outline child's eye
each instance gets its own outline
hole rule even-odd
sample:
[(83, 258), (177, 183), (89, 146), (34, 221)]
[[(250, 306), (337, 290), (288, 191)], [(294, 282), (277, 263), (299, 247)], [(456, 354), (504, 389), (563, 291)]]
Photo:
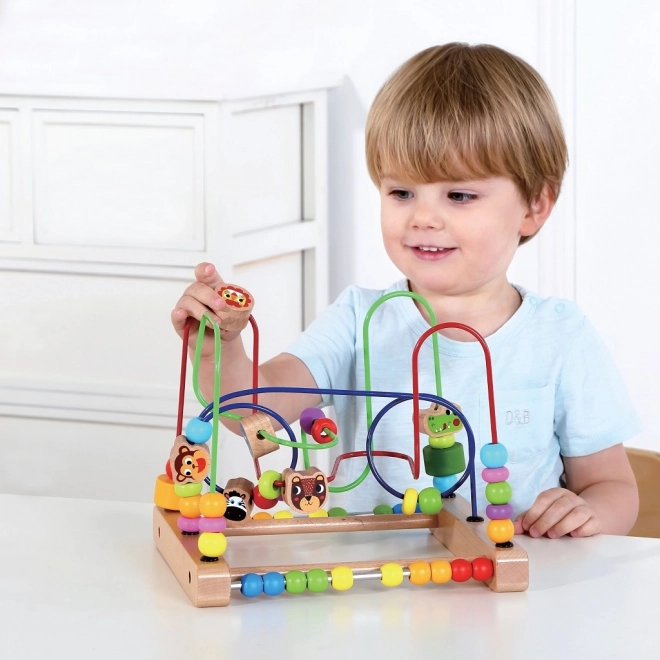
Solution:
[(475, 200), (478, 196), (475, 194), (455, 191), (448, 194), (449, 199), (456, 202), (463, 203)]
[(388, 193), (397, 199), (402, 200), (407, 200), (412, 197), (412, 193), (409, 191), (401, 189), (395, 189)]

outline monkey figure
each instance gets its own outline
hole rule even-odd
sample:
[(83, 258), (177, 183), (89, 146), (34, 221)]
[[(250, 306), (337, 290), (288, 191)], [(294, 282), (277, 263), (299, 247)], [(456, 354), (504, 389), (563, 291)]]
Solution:
[(227, 500), (227, 507), (224, 516), (227, 520), (240, 521), (250, 517), (253, 506), (253, 494), (254, 484), (249, 480), (245, 478), (236, 478), (228, 481), (223, 492), (224, 495)]
[(282, 480), (285, 482), (282, 493), (283, 500), (291, 509), (305, 513), (313, 513), (323, 506), (327, 498), (328, 490), (327, 479), (324, 473), (314, 466), (302, 471), (296, 471), (286, 467), (282, 474)]
[(203, 481), (210, 469), (210, 457), (208, 446), (204, 444), (190, 444), (184, 434), (177, 437), (170, 453), (170, 465), (172, 474), (172, 478), (175, 484), (180, 484), (195, 483)]

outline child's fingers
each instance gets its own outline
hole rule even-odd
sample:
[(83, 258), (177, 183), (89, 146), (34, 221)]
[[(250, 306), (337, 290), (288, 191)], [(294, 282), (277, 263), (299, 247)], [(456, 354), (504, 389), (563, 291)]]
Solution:
[(565, 491), (560, 488), (555, 488), (543, 492), (539, 495), (532, 506), (524, 515), (521, 523), (524, 531), (529, 531), (553, 504), (554, 502), (562, 497)]
[(570, 533), (586, 524), (593, 517), (593, 511), (585, 504), (579, 504), (573, 508), (557, 523), (547, 530), (547, 536), (550, 538), (558, 538)]
[(208, 314), (210, 318), (219, 324), (220, 320), (210, 309), (201, 303), (195, 297), (184, 295), (178, 302), (176, 307), (171, 314), (171, 322), (178, 334), (182, 335), (188, 317), (193, 317), (199, 322), (204, 314)]
[(195, 276), (196, 280), (214, 289), (220, 285), (225, 283), (215, 268), (213, 264), (206, 262), (204, 262), (197, 265), (195, 269)]
[(601, 533), (602, 527), (600, 520), (593, 514), (584, 524), (570, 532), (570, 537), (586, 537), (595, 535)]
[(524, 534), (526, 530), (523, 527), (522, 523), (523, 519), (527, 512), (523, 512), (518, 516), (514, 522), (514, 533), (518, 535), (523, 534)]

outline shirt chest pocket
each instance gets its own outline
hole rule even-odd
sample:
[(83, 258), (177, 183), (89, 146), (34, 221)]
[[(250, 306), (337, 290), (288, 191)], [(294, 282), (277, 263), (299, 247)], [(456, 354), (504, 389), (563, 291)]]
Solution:
[[(523, 461), (549, 449), (554, 437), (554, 385), (549, 385), (544, 387), (521, 390), (495, 390), (495, 405), (498, 440), (508, 449), (509, 461), (513, 463)], [(480, 445), (491, 442), (490, 416), (487, 393), (480, 396)]]

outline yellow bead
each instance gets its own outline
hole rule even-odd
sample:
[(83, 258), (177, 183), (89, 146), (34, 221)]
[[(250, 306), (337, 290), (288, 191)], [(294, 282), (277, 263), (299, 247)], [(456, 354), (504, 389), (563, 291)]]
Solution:
[(403, 568), (401, 565), (394, 563), (389, 563), (381, 566), (381, 581), (385, 586), (392, 587), (400, 585), (403, 580)]
[(318, 509), (318, 510), (307, 515), (311, 518), (320, 517), (328, 517), (328, 513), (326, 510), (322, 509)]
[(270, 513), (262, 511), (255, 513), (252, 517), (253, 520), (269, 520), (273, 518), (273, 517)]
[(157, 477), (154, 494), (154, 504), (159, 507), (167, 510), (178, 511), (180, 497), (175, 493), (173, 481), (165, 473)]
[(224, 534), (220, 533), (205, 532), (200, 535), (198, 542), (198, 549), (205, 557), (221, 557), (227, 548), (227, 540)]
[(510, 541), (513, 537), (515, 532), (513, 522), (509, 519), (503, 519), (499, 520), (495, 519), (488, 522), (487, 531), (488, 537), (495, 543), (505, 543)]
[(402, 505), (402, 513), (408, 515), (414, 514), (417, 507), (418, 497), (418, 493), (416, 489), (412, 488), (407, 488), (404, 494)]
[(224, 516), (227, 506), (227, 500), (223, 494), (219, 493), (207, 493), (202, 495), (199, 507), (202, 515), (211, 518), (218, 518)]
[(439, 437), (429, 436), (429, 444), (432, 448), (437, 449), (443, 449), (448, 448), (454, 445), (456, 441), (453, 434), (443, 435)]
[(273, 518), (278, 519), (285, 519), (292, 518), (294, 517), (292, 512), (288, 510), (281, 510), (274, 513)]
[(450, 563), (445, 560), (437, 560), (430, 563), (432, 581), (437, 584), (441, 584), (449, 582), (452, 578), (452, 571)]
[(348, 567), (344, 566), (334, 567), (331, 571), (330, 570), (333, 590), (344, 591), (350, 589), (353, 585), (353, 571)]
[(426, 562), (422, 561), (416, 561), (409, 565), (410, 576), (409, 579), (412, 584), (417, 585), (422, 585), (428, 583), (431, 579), (431, 574), (432, 574), (430, 565)]
[(182, 497), (179, 501), (179, 510), (182, 515), (187, 518), (196, 518), (200, 517), (200, 503), (202, 496), (198, 495), (193, 497)]

